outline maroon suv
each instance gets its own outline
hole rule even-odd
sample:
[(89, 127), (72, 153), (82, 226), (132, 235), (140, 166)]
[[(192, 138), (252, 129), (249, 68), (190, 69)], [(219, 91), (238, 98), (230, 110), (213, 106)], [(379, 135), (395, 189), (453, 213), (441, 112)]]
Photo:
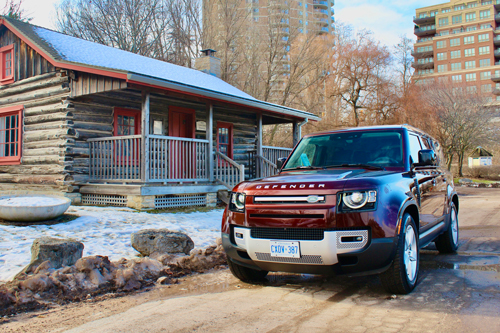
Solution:
[(419, 269), (419, 250), (433, 241), (440, 252), (447, 253), (456, 251), (458, 242), (458, 197), (454, 188), (452, 175), (447, 170), (439, 143), (427, 134), (411, 126), (381, 126), (347, 129), (308, 135), (304, 137), (285, 161), (278, 161), (279, 174), (272, 177), (241, 183), (234, 188), (222, 220), (222, 239), (231, 272), (242, 281), (262, 281), (269, 271), (276, 271), (330, 275), (335, 274), (360, 275), (381, 274), (381, 281), (390, 293), (409, 293), (416, 285)]

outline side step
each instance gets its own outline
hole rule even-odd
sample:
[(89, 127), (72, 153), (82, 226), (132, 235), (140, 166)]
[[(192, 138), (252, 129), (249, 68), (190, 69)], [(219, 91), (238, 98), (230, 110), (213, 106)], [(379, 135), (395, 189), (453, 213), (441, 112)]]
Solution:
[(218, 190), (217, 194), (217, 198), (221, 201), (226, 205), (230, 204), (229, 203), (229, 191), (227, 190), (221, 189), (223, 190)]

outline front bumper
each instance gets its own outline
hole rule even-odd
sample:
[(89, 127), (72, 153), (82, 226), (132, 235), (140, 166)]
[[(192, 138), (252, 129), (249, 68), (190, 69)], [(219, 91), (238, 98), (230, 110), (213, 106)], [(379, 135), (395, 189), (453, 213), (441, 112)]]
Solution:
[[(384, 238), (370, 239), (368, 230), (345, 230), (325, 231), (323, 240), (300, 240), (300, 258), (291, 258), (271, 257), (270, 250), (270, 239), (255, 238), (251, 237), (251, 228), (244, 228), (235, 226), (231, 231), (233, 235), (222, 233), (222, 243), (229, 260), (246, 267), (259, 270), (328, 275), (340, 274), (357, 275), (363, 275), (379, 273), (387, 269), (394, 258), (397, 239), (392, 237)], [(354, 242), (343, 242), (344, 237), (362, 237), (362, 241)], [(240, 234), (240, 238), (233, 237), (236, 232)]]

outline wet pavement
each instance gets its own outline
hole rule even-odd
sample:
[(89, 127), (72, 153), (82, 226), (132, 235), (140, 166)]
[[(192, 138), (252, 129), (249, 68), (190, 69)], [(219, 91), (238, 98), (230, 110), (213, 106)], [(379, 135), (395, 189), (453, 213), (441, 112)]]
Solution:
[(377, 276), (324, 278), (317, 276), (272, 273), (265, 284), (255, 285), (243, 283), (236, 279), (226, 270), (186, 278), (179, 286), (161, 287), (149, 292), (149, 299), (121, 310), (104, 312), (77, 323), (66, 322), (53, 325), (49, 331), (94, 332), (319, 332), (500, 332), (500, 189), (472, 189), (460, 189), (461, 199), (459, 218), (460, 228), (460, 246), (457, 254), (441, 255), (431, 246), (422, 250), (419, 282), (415, 290), (409, 295), (400, 296), (386, 294)]

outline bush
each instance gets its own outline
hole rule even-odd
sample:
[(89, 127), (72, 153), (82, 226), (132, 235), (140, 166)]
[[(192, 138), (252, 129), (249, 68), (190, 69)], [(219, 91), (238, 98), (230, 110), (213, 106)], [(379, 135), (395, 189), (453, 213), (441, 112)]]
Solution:
[(463, 173), (471, 178), (480, 178), (495, 181), (500, 181), (500, 166), (496, 165), (497, 166), (484, 166), (471, 168), (467, 167), (464, 166), (463, 171)]

